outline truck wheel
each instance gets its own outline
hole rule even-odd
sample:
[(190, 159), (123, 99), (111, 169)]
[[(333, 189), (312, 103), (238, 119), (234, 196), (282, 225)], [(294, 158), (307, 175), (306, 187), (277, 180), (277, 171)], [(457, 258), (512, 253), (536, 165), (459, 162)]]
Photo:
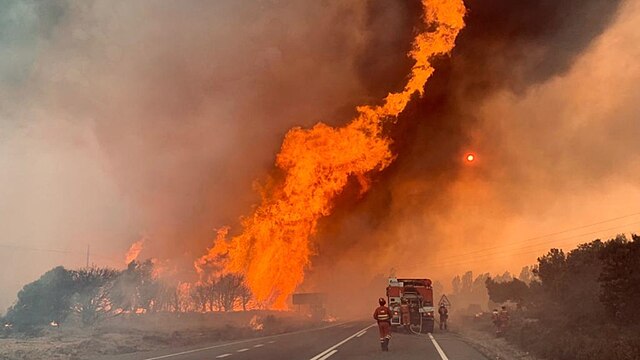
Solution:
[(424, 319), (422, 323), (421, 333), (433, 333), (434, 329), (434, 320), (432, 319)]

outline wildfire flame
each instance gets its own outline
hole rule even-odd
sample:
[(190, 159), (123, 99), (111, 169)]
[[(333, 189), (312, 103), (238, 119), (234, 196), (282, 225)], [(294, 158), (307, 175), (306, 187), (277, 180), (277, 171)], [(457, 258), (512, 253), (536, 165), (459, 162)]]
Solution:
[(251, 319), (249, 323), (250, 328), (255, 331), (259, 331), (264, 330), (264, 324), (261, 318), (260, 318), (256, 315), (254, 315)]
[(143, 249), (145, 238), (133, 243), (128, 250), (125, 255), (125, 264), (129, 264), (133, 261), (137, 259), (140, 253)]
[(252, 215), (242, 219), (243, 232), (227, 241), (226, 229), (219, 233), (213, 247), (202, 257), (195, 262), (196, 268), (202, 276), (206, 267), (221, 268), (220, 272), (233, 272), (242, 273), (256, 300), (277, 309), (286, 308), (286, 299), (304, 279), (304, 270), (309, 265), (312, 252), (310, 238), (316, 232), (318, 220), (330, 214), (335, 197), (344, 189), (350, 177), (356, 177), (366, 191), (366, 175), (372, 171), (379, 171), (387, 167), (395, 158), (390, 150), (391, 140), (383, 135), (383, 124), (394, 120), (405, 108), (414, 93), (423, 95), (425, 83), (434, 71), (430, 61), (435, 56), (449, 53), (453, 48), (456, 37), (464, 25), (465, 8), (462, 0), (423, 0), (425, 31), (415, 37), (410, 55), (415, 61), (405, 87), (401, 92), (388, 94), (380, 106), (357, 106), (358, 116), (344, 127), (334, 128), (320, 122), (311, 129), (294, 128), (287, 133), (275, 163), (285, 176), (281, 180), (273, 180), (261, 188), (262, 202)]

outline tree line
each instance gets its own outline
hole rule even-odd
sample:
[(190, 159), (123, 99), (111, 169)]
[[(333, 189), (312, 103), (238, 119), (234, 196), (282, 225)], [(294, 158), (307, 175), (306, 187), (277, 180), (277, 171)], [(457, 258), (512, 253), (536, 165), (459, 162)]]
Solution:
[(516, 307), (511, 327), (504, 337), (525, 349), (545, 358), (562, 360), (597, 359), (640, 359), (640, 236), (632, 235), (631, 240), (622, 235), (607, 241), (596, 240), (582, 245), (567, 253), (559, 249), (553, 249), (539, 258), (532, 272), (534, 276), (529, 283), (518, 279), (503, 282), (490, 278), (485, 279), (489, 298), (496, 303), (512, 302)]
[(17, 300), (8, 310), (1, 322), (18, 331), (52, 323), (59, 324), (63, 323), (71, 317), (76, 317), (85, 325), (90, 325), (108, 318), (130, 313), (216, 311), (246, 310), (251, 298), (251, 293), (244, 284), (242, 275), (227, 274), (194, 284), (184, 283), (169, 283), (157, 277), (155, 266), (151, 259), (143, 262), (133, 261), (123, 270), (101, 267), (92, 267), (74, 270), (59, 266), (45, 273), (37, 280), (24, 286), (17, 296)]

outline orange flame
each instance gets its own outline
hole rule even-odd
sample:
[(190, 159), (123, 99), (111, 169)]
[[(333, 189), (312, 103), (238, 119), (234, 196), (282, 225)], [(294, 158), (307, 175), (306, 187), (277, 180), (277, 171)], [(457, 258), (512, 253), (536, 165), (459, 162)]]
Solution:
[[(210, 249), (208, 254), (196, 260), (194, 264), (197, 272), (203, 277), (206, 275), (211, 276), (216, 276), (223, 272), (222, 266), (215, 267), (216, 264), (220, 264), (224, 263), (223, 254), (228, 253), (226, 238), (229, 231), (229, 227), (224, 227), (217, 230), (217, 235), (214, 243), (214, 247)], [(205, 274), (205, 270), (209, 271)]]
[(273, 181), (262, 188), (262, 202), (252, 215), (242, 220), (243, 232), (229, 240), (219, 233), (216, 242), (206, 255), (196, 261), (195, 266), (201, 272), (208, 266), (222, 266), (222, 272), (242, 272), (256, 300), (277, 309), (286, 308), (286, 299), (304, 279), (304, 270), (309, 266), (312, 253), (310, 238), (316, 231), (318, 220), (330, 214), (334, 198), (344, 189), (350, 177), (356, 177), (362, 185), (368, 173), (386, 168), (395, 159), (390, 150), (391, 140), (384, 136), (382, 130), (385, 121), (393, 121), (405, 108), (414, 93), (423, 94), (425, 83), (434, 71), (430, 61), (435, 56), (449, 53), (453, 48), (456, 37), (464, 25), (465, 8), (462, 0), (423, 0), (425, 31), (415, 37), (410, 55), (415, 61), (405, 87), (401, 92), (388, 94), (380, 106), (357, 106), (358, 116), (345, 126), (336, 129), (320, 122), (309, 130), (294, 128), (288, 132), (276, 160), (276, 165), (285, 173), (282, 181)]
[(129, 264), (133, 261), (137, 259), (140, 253), (143, 249), (145, 238), (133, 243), (128, 250), (125, 255), (125, 264)]

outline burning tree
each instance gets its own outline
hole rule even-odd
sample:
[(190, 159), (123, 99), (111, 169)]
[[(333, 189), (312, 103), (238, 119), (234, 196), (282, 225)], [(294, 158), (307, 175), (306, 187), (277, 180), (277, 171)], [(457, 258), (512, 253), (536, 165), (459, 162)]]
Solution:
[(462, 0), (422, 0), (424, 27), (415, 37), (410, 55), (415, 62), (402, 91), (387, 94), (381, 105), (365, 105), (357, 107), (357, 116), (344, 127), (334, 128), (320, 122), (310, 129), (294, 128), (287, 133), (275, 162), (281, 173), (261, 188), (262, 202), (251, 215), (242, 220), (242, 232), (229, 240), (226, 236), (228, 230), (224, 230), (208, 253), (194, 263), (200, 272), (211, 264), (222, 269), (222, 273), (242, 273), (257, 302), (267, 304), (274, 308), (285, 308), (287, 299), (304, 279), (305, 268), (309, 265), (313, 247), (310, 242), (317, 229), (318, 221), (331, 213), (334, 200), (352, 179), (357, 179), (365, 192), (368, 188), (367, 174), (385, 169), (395, 159), (390, 149), (391, 141), (384, 133), (385, 125), (392, 124), (414, 95), (422, 95), (427, 81), (434, 72), (431, 62), (433, 57), (447, 54), (453, 49), (456, 37), (464, 25), (465, 6)]
[(114, 307), (130, 312), (141, 311), (154, 311), (157, 302), (155, 300), (160, 292), (160, 288), (159, 284), (154, 277), (154, 264), (150, 259), (143, 262), (133, 261), (129, 262), (127, 269), (122, 272), (115, 280), (112, 287), (110, 296)]
[(72, 298), (72, 309), (81, 315), (81, 319), (84, 324), (93, 324), (112, 309), (112, 303), (110, 297), (111, 290), (114, 280), (121, 274), (117, 270), (106, 268), (91, 267), (72, 272), (75, 290), (75, 294)]
[(195, 286), (191, 294), (197, 308), (202, 312), (209, 311), (231, 311), (237, 309), (240, 305), (244, 311), (251, 298), (251, 294), (248, 288), (244, 283), (243, 276), (238, 274), (228, 274), (215, 278), (211, 278), (201, 282)]

